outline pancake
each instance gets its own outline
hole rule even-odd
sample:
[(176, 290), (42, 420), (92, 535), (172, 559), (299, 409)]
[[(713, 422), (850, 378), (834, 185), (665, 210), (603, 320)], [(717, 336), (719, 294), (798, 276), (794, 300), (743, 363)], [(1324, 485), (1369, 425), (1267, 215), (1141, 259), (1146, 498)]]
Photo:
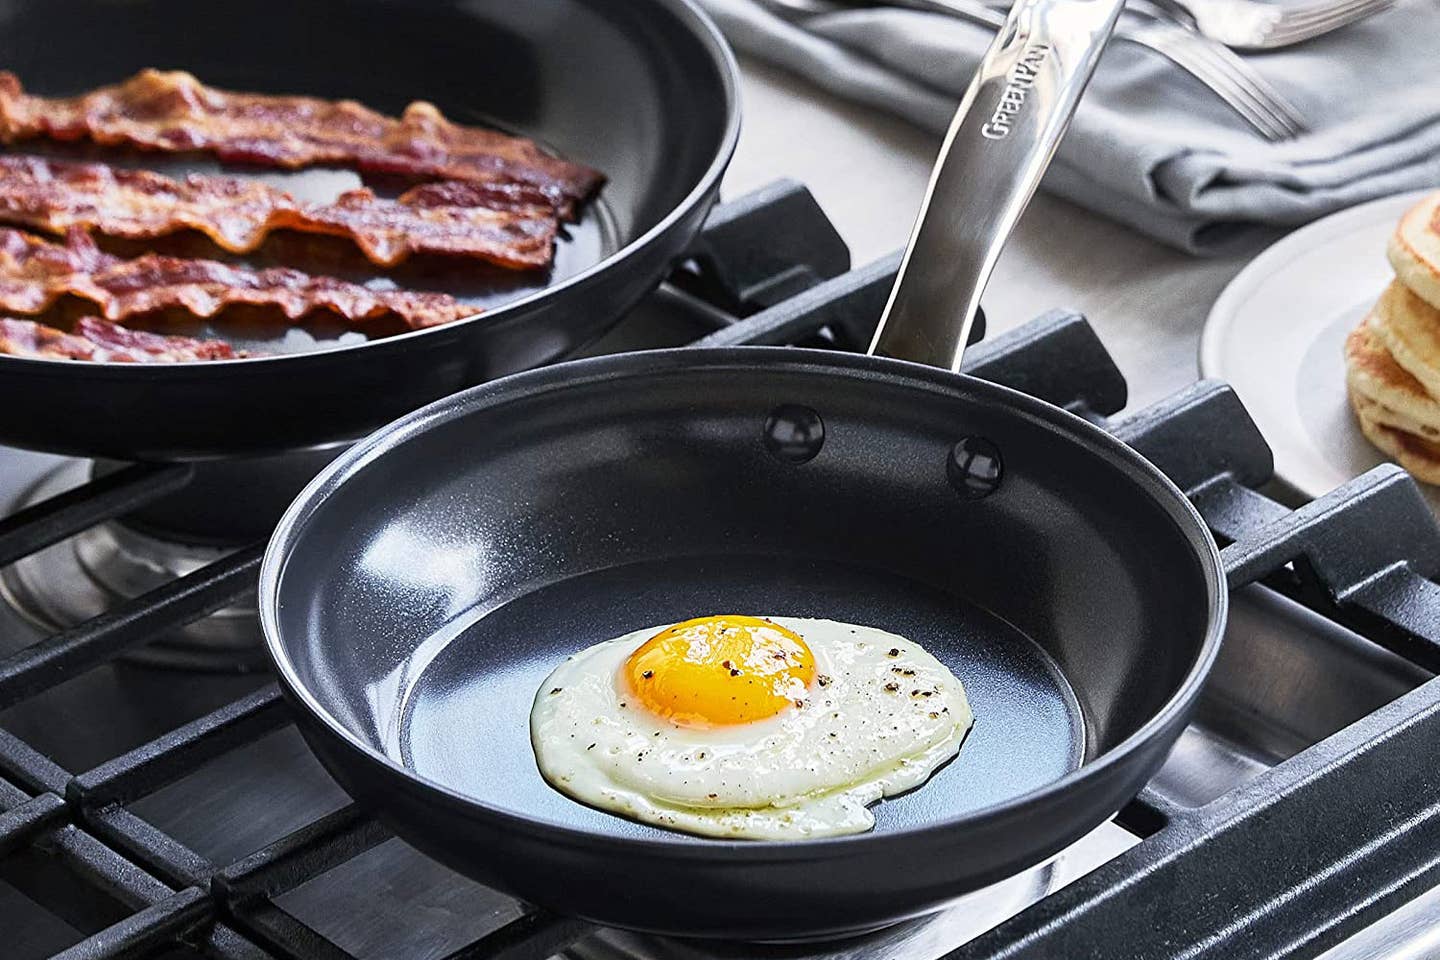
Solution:
[(1440, 442), (1432, 442), (1416, 435), (1379, 422), (1373, 418), (1375, 403), (1351, 390), (1350, 399), (1363, 433), (1368, 440), (1417, 479), (1425, 483), (1440, 484)]
[(1370, 328), (1378, 335), (1395, 361), (1418, 381), (1430, 396), (1440, 397), (1440, 310), (1432, 306), (1397, 280), (1387, 287), (1371, 312)]
[(1364, 410), (1365, 418), (1373, 423), (1408, 433), (1429, 441), (1440, 443), (1440, 429), (1417, 421), (1403, 413), (1351, 390), (1352, 407)]
[(1440, 309), (1440, 191), (1428, 195), (1403, 216), (1388, 244), (1387, 255), (1400, 281), (1420, 298), (1436, 309)]
[(1347, 338), (1345, 345), (1346, 379), (1350, 393), (1370, 401), (1368, 416), (1377, 422), (1416, 434), (1427, 439), (1440, 441), (1440, 402), (1430, 395), (1418, 380), (1397, 363), (1374, 328), (1374, 314), (1368, 316)]

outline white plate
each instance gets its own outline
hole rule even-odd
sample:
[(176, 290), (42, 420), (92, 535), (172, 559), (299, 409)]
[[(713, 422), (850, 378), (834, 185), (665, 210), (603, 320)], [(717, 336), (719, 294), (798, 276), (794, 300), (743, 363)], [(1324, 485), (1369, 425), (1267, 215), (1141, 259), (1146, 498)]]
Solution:
[[(1201, 337), (1201, 374), (1230, 382), (1274, 452), (1276, 478), (1304, 497), (1313, 498), (1389, 459), (1365, 439), (1355, 422), (1346, 396), (1343, 342), (1394, 276), (1385, 255), (1386, 243), (1402, 214), (1430, 190), (1388, 197), (1344, 210), (1293, 232), (1258, 256), (1229, 284), (1212, 308)], [(1431, 504), (1440, 510), (1440, 491), (1426, 488)]]

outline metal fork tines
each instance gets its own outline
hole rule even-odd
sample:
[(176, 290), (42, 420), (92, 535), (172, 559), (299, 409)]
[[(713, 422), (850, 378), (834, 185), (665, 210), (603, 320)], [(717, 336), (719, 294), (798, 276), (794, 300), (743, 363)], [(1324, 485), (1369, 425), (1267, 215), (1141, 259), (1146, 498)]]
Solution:
[[(1261, 136), (1270, 141), (1283, 141), (1304, 132), (1307, 126), (1301, 113), (1240, 57), (1226, 47), (1165, 21), (1123, 23), (1116, 29), (1115, 40), (1133, 43), (1155, 52), (1195, 77)], [(1005, 20), (1002, 13), (976, 0), (834, 0), (758, 0), (762, 6), (786, 20), (799, 21), (815, 15), (864, 6), (893, 6), (939, 13), (998, 30)], [(1159, 15), (1141, 6), (1135, 12), (1153, 17)]]
[(1256, 132), (1270, 141), (1288, 140), (1306, 131), (1307, 127), (1301, 112), (1253, 69), (1229, 49), (1193, 34), (1178, 26), (1157, 22), (1122, 26), (1117, 32), (1115, 38), (1140, 45), (1164, 57), (1193, 76), (1212, 91)]
[(1233, 48), (1243, 50), (1266, 50), (1297, 44), (1334, 31), (1389, 9), (1398, 0), (1312, 0), (1299, 4), (1283, 4), (1250, 0), (1163, 0), (1166, 6), (1174, 9), (1202, 35)]

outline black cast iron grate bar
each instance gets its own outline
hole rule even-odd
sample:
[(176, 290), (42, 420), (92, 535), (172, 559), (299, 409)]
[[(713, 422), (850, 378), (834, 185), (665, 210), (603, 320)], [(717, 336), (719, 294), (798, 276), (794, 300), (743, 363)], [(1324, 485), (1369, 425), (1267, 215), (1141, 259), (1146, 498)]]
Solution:
[(114, 805), (101, 809), (82, 809), (75, 815), (94, 836), (173, 886), (180, 887), (195, 885), (207, 886), (215, 868), (209, 861), (185, 845), (122, 806)]
[(0, 815), (0, 858), (21, 847), (29, 845), (38, 835), (64, 824), (66, 817), (65, 803), (54, 794), (47, 793), (19, 803)]
[[(885, 303), (899, 265), (900, 254), (894, 254), (816, 285), (782, 302), (702, 338), (694, 343), (694, 347), (720, 347), (746, 345), (785, 345), (795, 343), (813, 335), (823, 327), (836, 327), (849, 333), (845, 345), (858, 349), (866, 348)], [(978, 332), (973, 337), (983, 336), (983, 325), (977, 322)]]
[(165, 465), (135, 464), (98, 478), (0, 520), (0, 567), (82, 531), (100, 522), (120, 516), (153, 502), (185, 486), (192, 476), (191, 467), (178, 464)]
[(131, 908), (139, 909), (165, 899), (174, 892), (170, 887), (79, 828), (72, 826), (64, 826), (43, 837), (40, 843), (67, 863), (76, 874), (88, 880), (90, 884)]
[(234, 917), (233, 922), (267, 949), (266, 956), (277, 956), (289, 960), (355, 960), (353, 955), (284, 910), (267, 900), (260, 899), (249, 905), (244, 915)]
[[(1440, 879), (1440, 727), (1440, 681), (1432, 681), (1208, 805), (1175, 818), (1166, 829), (950, 955), (947, 960), (1101, 956), (1116, 943), (1126, 943), (1127, 955), (1138, 957), (1235, 958), (1312, 957), (1379, 918)], [(1420, 760), (1395, 768), (1396, 755)]]
[(140, 957), (149, 952), (153, 943), (183, 940), (199, 928), (207, 926), (213, 917), (213, 905), (204, 891), (189, 887), (158, 903), (154, 904), (57, 954), (55, 960), (87, 960), (98, 957)]
[(369, 818), (355, 804), (349, 804), (280, 839), (217, 873), (211, 884), (223, 898), (237, 907), (257, 898), (276, 896), (363, 853), (390, 837), (389, 831)]
[(112, 658), (130, 648), (157, 639), (168, 630), (188, 624), (228, 604), (254, 584), (264, 547), (254, 545), (126, 602), (109, 611), (0, 660), (0, 709), (51, 687)]
[(768, 307), (791, 297), (822, 280), (842, 275), (850, 268), (850, 251), (806, 188), (792, 180), (779, 180), (714, 209), (689, 253), (699, 270), (680, 269), (670, 283), (740, 317), (758, 307)]
[(1090, 415), (1111, 415), (1122, 409), (1127, 401), (1127, 383), (1085, 317), (1070, 310), (1052, 310), (1026, 324), (966, 350), (962, 372), (1020, 391), (1076, 413)]
[[(222, 923), (214, 923), (204, 941), (203, 947), (205, 954), (218, 960), (273, 960), (273, 955), (263, 949), (228, 926)], [(102, 956), (99, 960), (110, 960)]]
[(225, 752), (256, 739), (288, 723), (290, 718), (283, 708), (278, 689), (273, 683), (259, 690), (74, 778), (67, 786), (67, 796), (72, 802), (86, 806), (122, 803), (151, 792)]
[(0, 773), (36, 793), (48, 791), (59, 794), (63, 792), (70, 777), (70, 773), (6, 730), (0, 729)]
[(469, 945), (447, 955), (446, 960), (546, 960), (596, 929), (594, 925), (579, 919), (557, 915), (544, 910), (532, 910)]

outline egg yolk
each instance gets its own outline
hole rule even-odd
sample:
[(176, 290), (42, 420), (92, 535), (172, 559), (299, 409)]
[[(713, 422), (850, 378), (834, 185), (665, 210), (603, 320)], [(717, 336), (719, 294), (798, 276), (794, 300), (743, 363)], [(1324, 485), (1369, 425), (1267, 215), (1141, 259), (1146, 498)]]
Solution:
[(645, 642), (627, 660), (624, 668), (629, 686), (635, 697), (651, 712), (679, 726), (704, 727), (736, 725), (771, 717), (803, 700), (815, 673), (813, 653), (798, 634), (761, 618), (729, 615), (692, 619), (667, 628)]

